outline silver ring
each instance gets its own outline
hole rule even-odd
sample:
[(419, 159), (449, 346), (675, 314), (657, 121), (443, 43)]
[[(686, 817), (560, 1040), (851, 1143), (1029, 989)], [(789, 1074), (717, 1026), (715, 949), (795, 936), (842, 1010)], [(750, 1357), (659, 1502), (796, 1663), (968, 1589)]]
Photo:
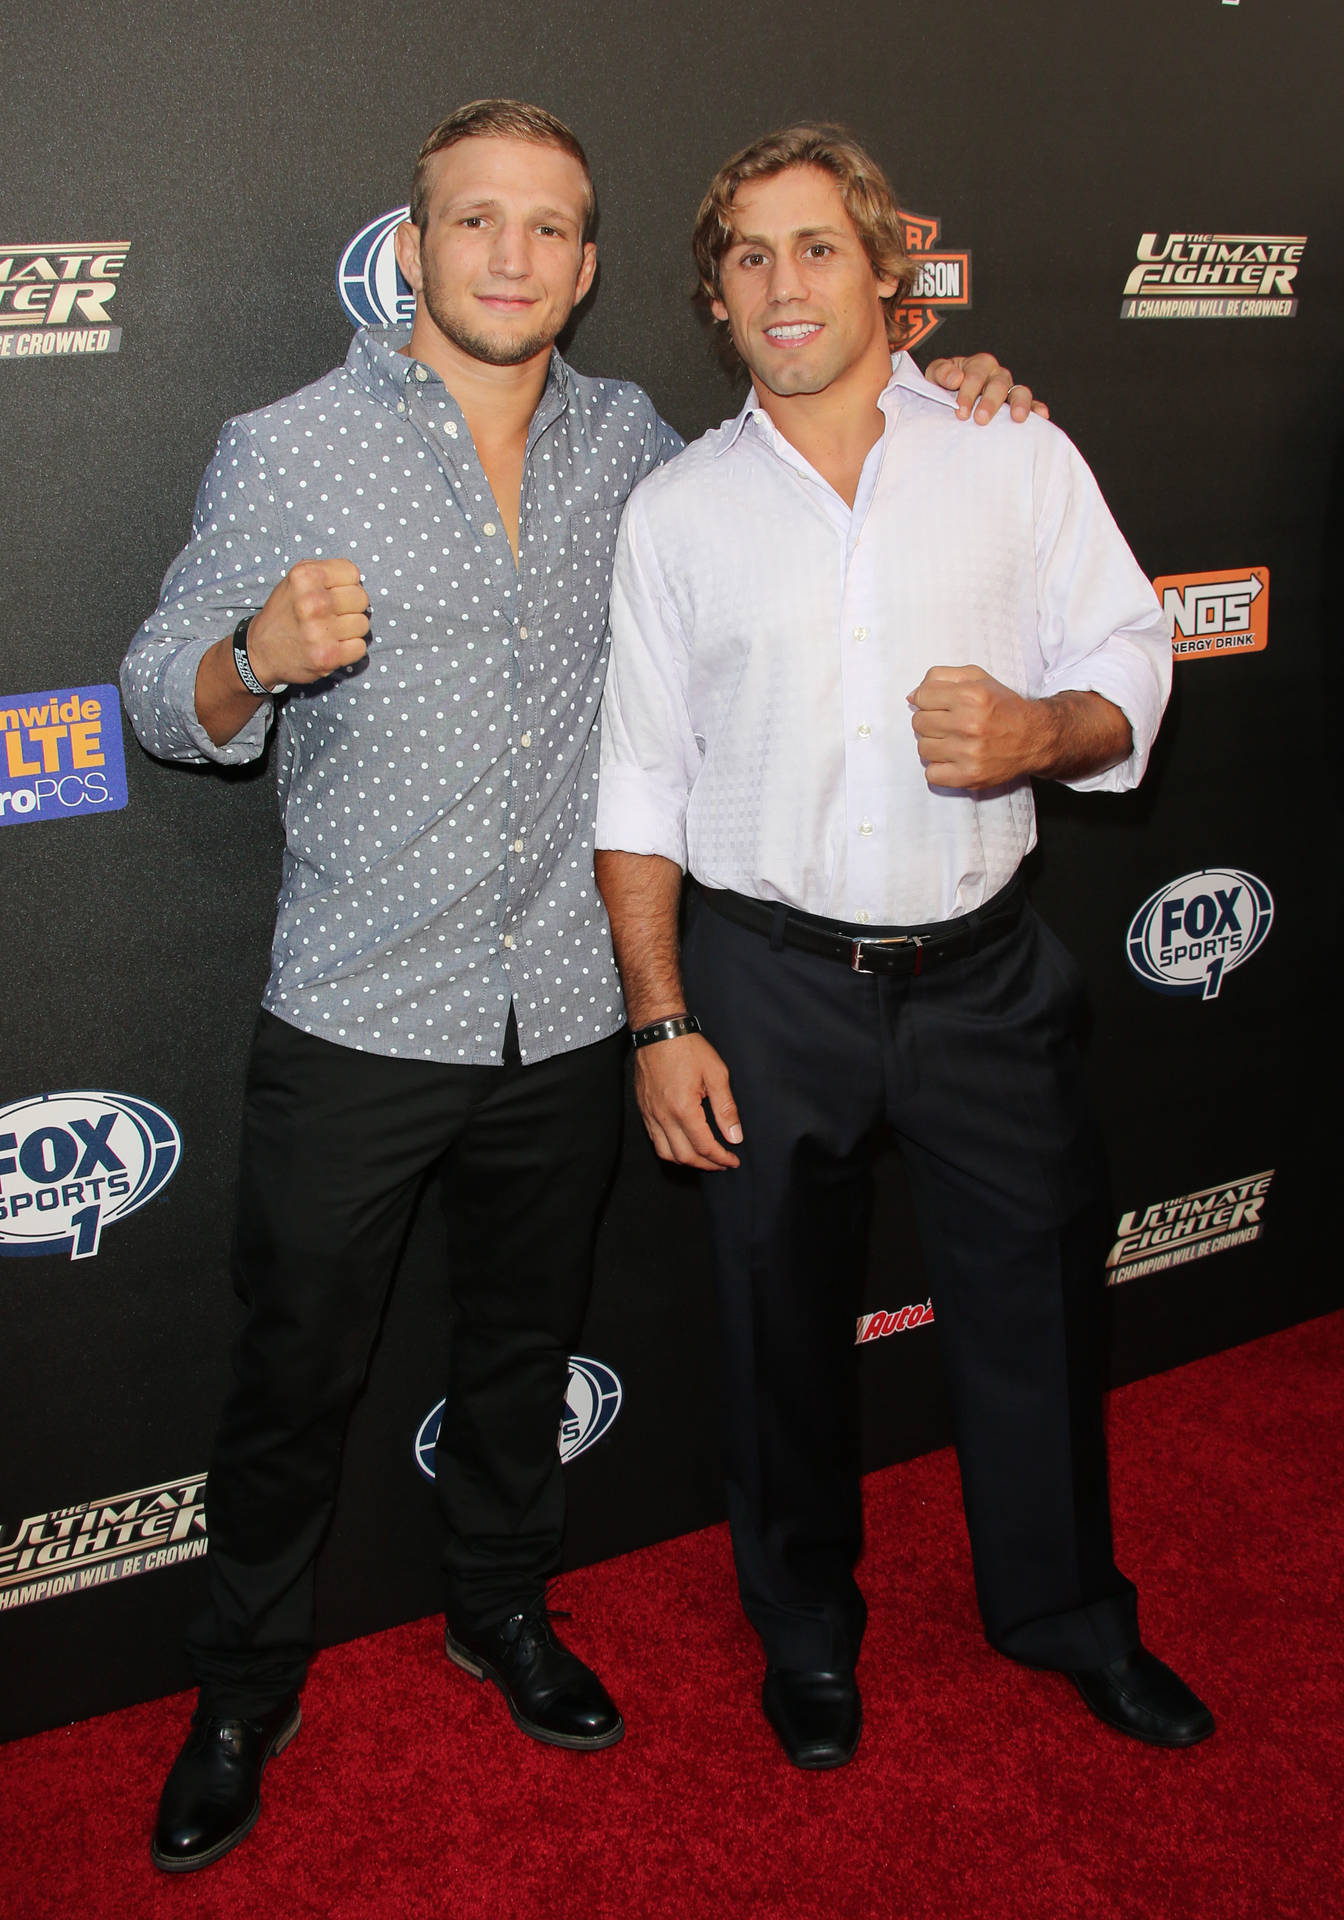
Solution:
[(1013, 392), (1019, 390), (1028, 391), (1023, 383), (1013, 383), (1008, 390), (1005, 396), (1005, 402), (1010, 401)]

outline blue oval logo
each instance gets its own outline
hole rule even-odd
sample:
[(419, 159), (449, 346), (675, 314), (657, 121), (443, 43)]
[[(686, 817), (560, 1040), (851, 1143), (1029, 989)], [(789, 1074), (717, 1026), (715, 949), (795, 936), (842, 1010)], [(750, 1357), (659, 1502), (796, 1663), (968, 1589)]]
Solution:
[(1226, 975), (1245, 963), (1261, 946), (1273, 923), (1274, 905), (1268, 888), (1254, 875), (1233, 869), (1201, 869), (1172, 881), (1151, 895), (1135, 915), (1127, 932), (1127, 955), (1132, 969), (1145, 985), (1162, 994), (1217, 998)]
[[(558, 1448), (562, 1462), (566, 1464), (601, 1439), (616, 1420), (624, 1397), (620, 1379), (610, 1367), (589, 1357), (571, 1355), (565, 1406), (558, 1435)], [(435, 1478), (434, 1453), (445, 1403), (442, 1399), (428, 1412), (416, 1434), (413, 1448), (416, 1466), (429, 1480)]]
[(171, 1117), (147, 1101), (109, 1092), (70, 1091), (34, 1097), (0, 1108), (0, 1255), (27, 1256), (67, 1252), (72, 1260), (96, 1256), (104, 1228), (148, 1203), (170, 1180), (181, 1158), (181, 1135)]
[(383, 325), (410, 326), (414, 318), (415, 296), (396, 264), (394, 237), (397, 228), (409, 216), (409, 207), (403, 206), (374, 219), (351, 240), (342, 254), (337, 271), (337, 289), (344, 310), (354, 325)]

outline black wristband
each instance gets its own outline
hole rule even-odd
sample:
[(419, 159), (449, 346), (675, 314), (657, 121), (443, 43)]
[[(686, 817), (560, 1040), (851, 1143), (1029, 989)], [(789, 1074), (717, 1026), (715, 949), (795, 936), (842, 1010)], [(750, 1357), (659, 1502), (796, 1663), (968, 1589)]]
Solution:
[(631, 1032), (631, 1043), (637, 1049), (660, 1041), (674, 1039), (683, 1035), (701, 1033), (702, 1029), (696, 1016), (687, 1013), (658, 1020)]
[(260, 697), (269, 697), (286, 690), (286, 683), (281, 682), (269, 688), (259, 680), (251, 665), (247, 647), (248, 629), (255, 615), (249, 613), (240, 620), (233, 634), (232, 644), (236, 670), (245, 688), (251, 693)]

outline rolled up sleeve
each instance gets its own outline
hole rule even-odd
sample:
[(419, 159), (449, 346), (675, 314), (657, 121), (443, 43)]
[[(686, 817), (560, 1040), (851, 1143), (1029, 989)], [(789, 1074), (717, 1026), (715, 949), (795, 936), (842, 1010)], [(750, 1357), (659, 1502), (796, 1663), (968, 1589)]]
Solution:
[(1065, 782), (1078, 791), (1127, 791), (1142, 780), (1170, 691), (1172, 670), (1171, 624), (1111, 515), (1090, 468), (1063, 435), (1051, 433), (1037, 462), (1036, 519), (1038, 634), (1043, 674), (1041, 693), (1046, 697), (1066, 691), (1091, 691), (1107, 699), (1126, 715), (1132, 734), (1132, 751), (1124, 761), (1099, 773)]
[(121, 667), (122, 701), (137, 736), (148, 752), (166, 760), (239, 764), (260, 756), (275, 704), (268, 698), (234, 738), (221, 746), (212, 741), (196, 716), (195, 681), (203, 655), (247, 613), (257, 611), (289, 567), (287, 543), (277, 502), (262, 461), (241, 422), (230, 422), (222, 433), (216, 454), (197, 491), (191, 538), (165, 576), (157, 608), (135, 635)]
[(611, 651), (602, 708), (602, 738), (596, 836), (597, 848), (665, 857), (686, 869), (686, 806), (701, 764), (700, 748), (691, 727), (687, 698), (689, 656), (685, 634), (656, 562), (637, 490), (626, 507), (617, 544), (610, 611)]

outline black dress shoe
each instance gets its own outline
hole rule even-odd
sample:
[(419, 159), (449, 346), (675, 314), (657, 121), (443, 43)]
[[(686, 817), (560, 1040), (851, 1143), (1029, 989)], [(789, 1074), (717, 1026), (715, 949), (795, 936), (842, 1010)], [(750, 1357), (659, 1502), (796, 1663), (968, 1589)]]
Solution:
[(1212, 1714), (1187, 1685), (1158, 1658), (1142, 1647), (1103, 1667), (1068, 1674), (1093, 1713), (1111, 1727), (1147, 1743), (1168, 1747), (1186, 1747), (1211, 1736), (1216, 1726)]
[(153, 1864), (168, 1872), (191, 1871), (213, 1863), (241, 1841), (255, 1824), (260, 1812), (259, 1784), (267, 1761), (286, 1746), (300, 1728), (298, 1695), (292, 1694), (270, 1713), (251, 1719), (194, 1715), (189, 1735), (165, 1783), (151, 1846)]
[(512, 1718), (521, 1729), (542, 1742), (576, 1750), (602, 1749), (622, 1739), (625, 1722), (596, 1675), (558, 1641), (540, 1604), (483, 1631), (459, 1631), (446, 1627), (445, 1646), (448, 1658), (476, 1678), (492, 1680), (504, 1696)]
[(858, 1746), (862, 1724), (862, 1709), (858, 1687), (852, 1671), (792, 1670), (768, 1666), (762, 1690), (762, 1708), (793, 1765), (806, 1770), (832, 1769), (850, 1762)]

